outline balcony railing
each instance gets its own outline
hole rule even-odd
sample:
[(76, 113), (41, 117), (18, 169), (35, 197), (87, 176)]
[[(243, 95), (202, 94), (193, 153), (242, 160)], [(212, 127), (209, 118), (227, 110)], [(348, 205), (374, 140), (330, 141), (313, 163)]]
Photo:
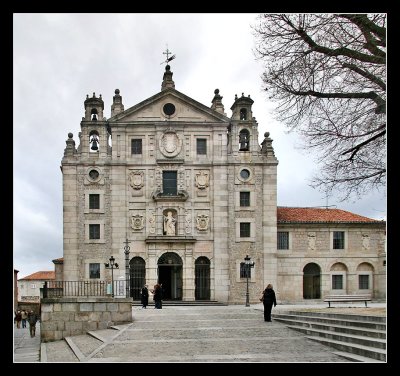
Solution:
[(42, 297), (45, 298), (74, 297), (111, 297), (113, 292), (114, 296), (122, 298), (126, 296), (126, 280), (120, 280), (114, 281), (113, 285), (114, 289), (112, 289), (111, 282), (103, 281), (46, 281), (42, 289)]

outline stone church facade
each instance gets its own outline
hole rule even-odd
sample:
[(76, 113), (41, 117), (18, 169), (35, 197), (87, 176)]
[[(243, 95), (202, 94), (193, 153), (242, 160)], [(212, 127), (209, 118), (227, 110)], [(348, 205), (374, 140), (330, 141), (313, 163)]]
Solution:
[[(140, 288), (146, 283), (151, 287), (158, 282), (163, 284), (165, 299), (190, 301), (197, 300), (215, 300), (234, 304), (243, 303), (248, 282), (250, 302), (256, 302), (266, 284), (272, 283), (281, 302), (296, 302), (322, 298), (327, 293), (343, 293), (370, 292), (375, 299), (386, 299), (385, 245), (385, 223), (335, 209), (277, 208), (277, 160), (267, 131), (260, 146), (257, 122), (252, 112), (253, 101), (249, 95), (236, 96), (231, 108), (232, 116), (227, 118), (219, 91), (215, 89), (210, 108), (176, 90), (169, 64), (164, 73), (160, 92), (125, 110), (119, 90), (115, 90), (110, 118), (104, 117), (104, 103), (102, 97), (88, 96), (84, 103), (85, 113), (80, 125), (79, 142), (77, 147), (72, 133), (68, 134), (62, 162), (64, 223), (63, 280), (68, 281), (111, 281), (111, 271), (104, 266), (112, 255), (120, 267), (113, 270), (113, 279), (124, 281), (129, 275), (129, 295), (138, 300)], [(128, 256), (125, 251), (126, 240), (130, 241)], [(253, 266), (247, 267), (245, 261), (247, 255)]]

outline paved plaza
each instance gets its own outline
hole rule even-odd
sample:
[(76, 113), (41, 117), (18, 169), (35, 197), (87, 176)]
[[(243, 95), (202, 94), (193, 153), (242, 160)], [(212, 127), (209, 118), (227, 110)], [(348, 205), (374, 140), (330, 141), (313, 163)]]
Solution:
[(133, 323), (119, 326), (119, 330), (99, 330), (95, 332), (97, 338), (87, 335), (71, 337), (78, 354), (78, 359), (73, 353), (65, 341), (50, 342), (45, 344), (44, 354), (46, 362), (132, 362), (149, 363), (214, 362), (245, 362), (302, 363), (353, 362), (336, 354), (333, 348), (324, 346), (306, 338), (303, 334), (290, 329), (276, 321), (264, 322), (261, 304), (253, 307), (235, 306), (165, 306), (161, 309), (133, 307)]

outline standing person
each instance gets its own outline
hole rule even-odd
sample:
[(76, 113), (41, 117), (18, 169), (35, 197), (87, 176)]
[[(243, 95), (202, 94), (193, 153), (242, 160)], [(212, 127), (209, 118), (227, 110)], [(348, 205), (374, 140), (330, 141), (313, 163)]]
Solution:
[(22, 312), (18, 310), (17, 312), (16, 310), (15, 319), (16, 325), (18, 329), (20, 328), (21, 324), (22, 317), (21, 313)]
[(37, 315), (31, 310), (28, 315), (28, 321), (30, 328), (30, 336), (33, 337), (35, 336), (36, 326), (36, 322), (37, 324), (38, 319)]
[(21, 314), (22, 324), (22, 328), (26, 328), (26, 323), (28, 315), (29, 314), (25, 311), (27, 310), (22, 310)]
[(154, 287), (154, 291), (153, 292), (154, 294), (153, 298), (155, 302), (155, 306), (154, 308), (158, 309), (162, 309), (162, 290), (160, 285), (158, 284), (157, 283)]
[(144, 285), (144, 286), (141, 291), (141, 300), (142, 308), (146, 309), (147, 305), (148, 305), (149, 293), (148, 289), (148, 285)]
[(262, 299), (264, 307), (264, 321), (269, 322), (271, 322), (271, 315), (272, 305), (276, 306), (277, 305), (276, 301), (276, 297), (272, 284), (268, 284), (263, 293)]

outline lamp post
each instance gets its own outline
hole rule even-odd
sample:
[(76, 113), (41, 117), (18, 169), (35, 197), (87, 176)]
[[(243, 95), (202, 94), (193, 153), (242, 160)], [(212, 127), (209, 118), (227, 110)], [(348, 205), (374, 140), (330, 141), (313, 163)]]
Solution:
[(244, 257), (245, 262), (246, 280), (246, 303), (245, 305), (246, 307), (250, 307), (249, 300), (249, 281), (250, 271), (253, 266), (254, 268), (254, 262), (250, 262), (250, 258), (251, 259), (247, 254), (245, 258)]
[(115, 263), (115, 259), (112, 255), (109, 260), (110, 261), (109, 263), (105, 263), (105, 268), (107, 269), (111, 269), (112, 288), (112, 296), (114, 299), (114, 286), (113, 271), (114, 269), (118, 269), (119, 268), (118, 263)]
[(125, 280), (126, 286), (126, 298), (129, 298), (130, 279), (129, 266), (129, 254), (130, 248), (127, 244), (131, 242), (126, 238), (124, 249), (125, 259), (125, 276), (126, 282)]

